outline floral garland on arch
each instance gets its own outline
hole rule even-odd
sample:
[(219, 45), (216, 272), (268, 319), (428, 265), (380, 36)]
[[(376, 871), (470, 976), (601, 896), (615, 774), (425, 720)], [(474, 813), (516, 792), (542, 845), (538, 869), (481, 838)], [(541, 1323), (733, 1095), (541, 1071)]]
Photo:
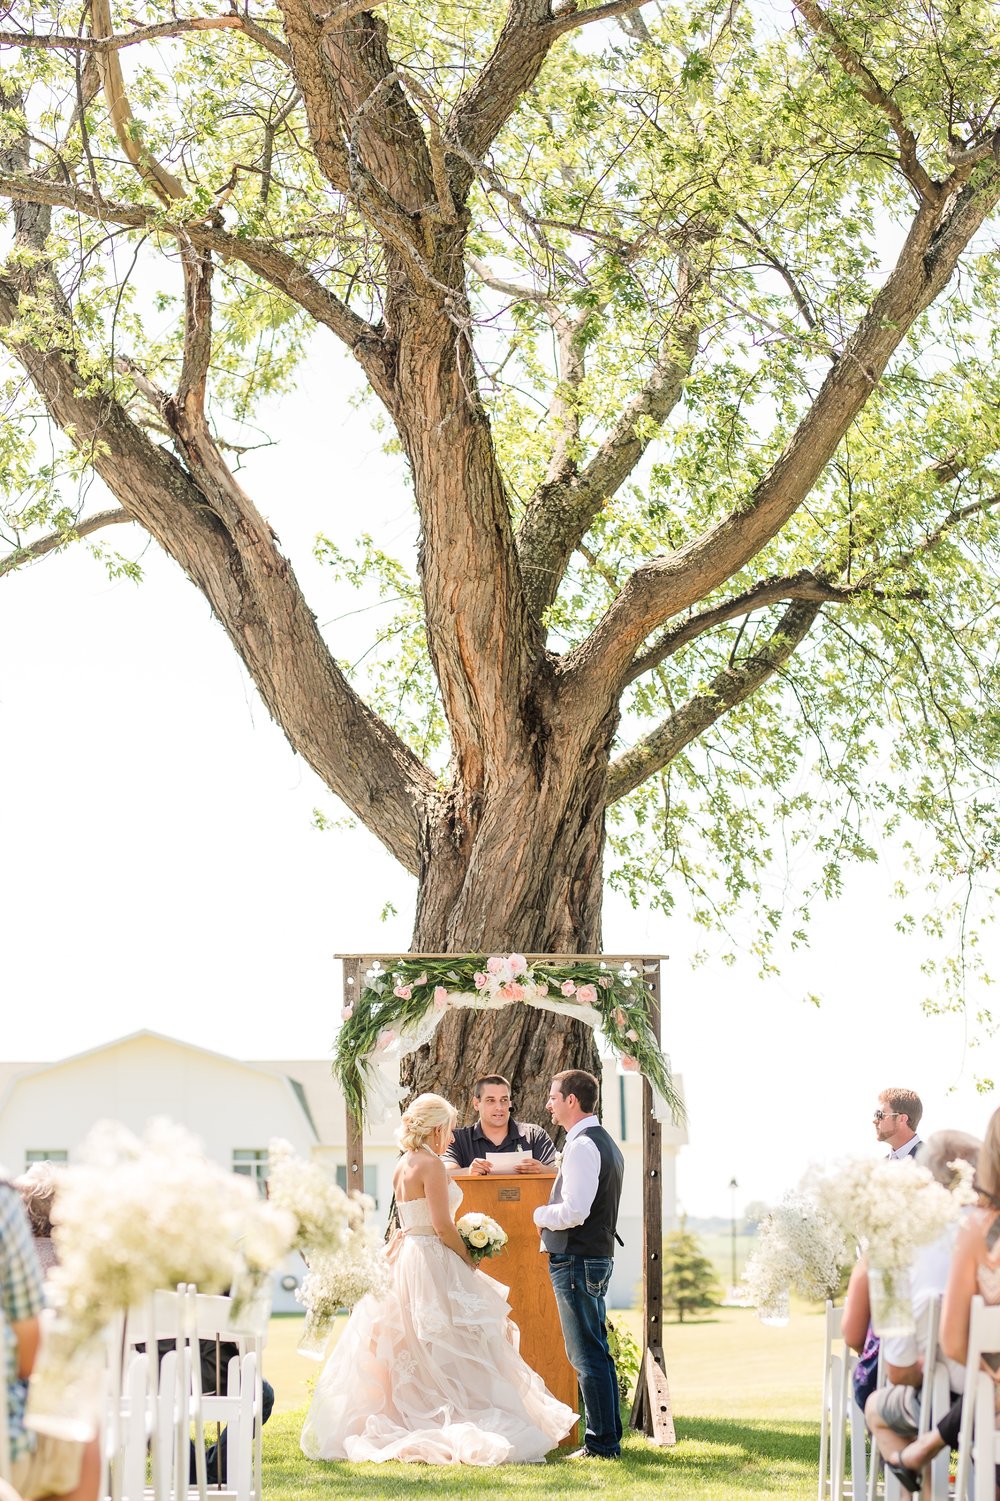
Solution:
[(600, 1029), (618, 1058), (622, 1071), (643, 1074), (652, 1086), (656, 1118), (682, 1120), (685, 1109), (672, 1083), (669, 1062), (660, 1049), (649, 1022), (647, 986), (640, 969), (628, 961), (614, 967), (601, 960), (559, 964), (536, 960), (530, 965), (524, 955), (463, 955), (416, 959), (400, 958), (385, 968), (376, 960), (366, 973), (359, 996), (343, 1009), (333, 1068), (355, 1119), (387, 1119), (406, 1093), (399, 1085), (400, 1060), (429, 1042), (441, 1020), (452, 1009), (492, 1010), (516, 1004), (575, 1018)]

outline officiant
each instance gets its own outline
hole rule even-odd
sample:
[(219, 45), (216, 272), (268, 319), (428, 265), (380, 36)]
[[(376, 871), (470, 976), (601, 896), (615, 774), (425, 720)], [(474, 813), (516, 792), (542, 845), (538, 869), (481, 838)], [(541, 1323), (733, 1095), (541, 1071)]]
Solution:
[[(556, 1153), (552, 1140), (541, 1126), (519, 1122), (511, 1116), (512, 1102), (510, 1082), (502, 1076), (494, 1074), (478, 1078), (473, 1085), (473, 1106), (476, 1118), (472, 1125), (456, 1128), (454, 1137), (443, 1158), (447, 1171), (451, 1174), (464, 1170), (475, 1176), (486, 1175), (494, 1171), (533, 1173), (554, 1170)], [(512, 1157), (510, 1168), (495, 1168), (487, 1159), (487, 1153), (510, 1153)]]

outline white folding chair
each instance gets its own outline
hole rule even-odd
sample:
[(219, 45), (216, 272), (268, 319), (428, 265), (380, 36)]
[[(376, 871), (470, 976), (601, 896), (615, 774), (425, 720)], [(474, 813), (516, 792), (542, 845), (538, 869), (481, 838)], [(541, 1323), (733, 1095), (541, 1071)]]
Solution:
[[(868, 1501), (875, 1501), (879, 1477), (882, 1467), (881, 1458), (876, 1444), (871, 1441), (867, 1481), (867, 1493)], [(880, 1341), (876, 1380), (876, 1389), (884, 1384), (884, 1355), (882, 1345)], [(897, 1486), (897, 1491), (902, 1489), (891, 1475), (889, 1479)], [(890, 1493), (886, 1490), (887, 1501)]]
[[(924, 1373), (921, 1395), (921, 1412), (919, 1436), (923, 1436), (945, 1416), (951, 1405), (951, 1394), (949, 1370), (939, 1351), (939, 1330), (941, 1298), (936, 1296), (928, 1303), (924, 1336)], [(925, 1501), (948, 1501), (950, 1478), (950, 1450), (946, 1447), (931, 1461), (931, 1487), (921, 1493)]]
[[(222, 1381), (216, 1380), (216, 1392), (206, 1395), (201, 1392), (199, 1361), (197, 1401), (192, 1404), (192, 1417), (195, 1427), (196, 1458), (204, 1453), (204, 1428), (206, 1423), (226, 1427), (226, 1469), (223, 1489), (241, 1501), (262, 1501), (262, 1364), (264, 1338), (234, 1330), (231, 1321), (232, 1306), (230, 1298), (199, 1295), (194, 1298), (192, 1332), (196, 1341), (215, 1341), (217, 1349), (222, 1343), (236, 1343), (239, 1353), (228, 1362), (225, 1395), (218, 1390)], [(223, 1486), (213, 1484), (209, 1489), (214, 1498)]]
[(971, 1301), (967, 1357), (962, 1417), (959, 1436), (955, 1493), (959, 1498), (965, 1494), (971, 1465), (973, 1469), (973, 1501), (995, 1501), (995, 1466), (1000, 1460), (1000, 1433), (996, 1426), (996, 1387), (990, 1375), (981, 1369), (982, 1356), (1000, 1354), (1000, 1306), (988, 1306), (978, 1294)]
[(851, 1353), (847, 1348), (841, 1333), (842, 1310), (826, 1300), (818, 1497), (818, 1501), (842, 1501), (845, 1489), (845, 1460), (848, 1404), (852, 1399), (850, 1387)]

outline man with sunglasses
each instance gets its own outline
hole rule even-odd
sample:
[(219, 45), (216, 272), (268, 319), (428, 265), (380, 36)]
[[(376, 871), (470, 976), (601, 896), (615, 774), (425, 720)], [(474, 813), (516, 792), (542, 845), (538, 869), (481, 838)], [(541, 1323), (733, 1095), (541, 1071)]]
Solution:
[(922, 1143), (915, 1133), (922, 1115), (922, 1104), (916, 1093), (910, 1089), (884, 1089), (880, 1094), (873, 1118), (877, 1140), (889, 1148), (888, 1157), (894, 1160), (912, 1159)]

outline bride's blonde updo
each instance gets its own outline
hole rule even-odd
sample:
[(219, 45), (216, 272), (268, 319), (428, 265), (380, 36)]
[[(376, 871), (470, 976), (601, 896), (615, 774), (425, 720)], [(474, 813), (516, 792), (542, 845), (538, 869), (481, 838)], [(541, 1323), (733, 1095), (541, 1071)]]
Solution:
[(396, 1139), (402, 1152), (420, 1150), (437, 1127), (453, 1128), (458, 1115), (449, 1102), (441, 1096), (431, 1093), (425, 1093), (414, 1099), (402, 1115), (400, 1125), (396, 1132)]

